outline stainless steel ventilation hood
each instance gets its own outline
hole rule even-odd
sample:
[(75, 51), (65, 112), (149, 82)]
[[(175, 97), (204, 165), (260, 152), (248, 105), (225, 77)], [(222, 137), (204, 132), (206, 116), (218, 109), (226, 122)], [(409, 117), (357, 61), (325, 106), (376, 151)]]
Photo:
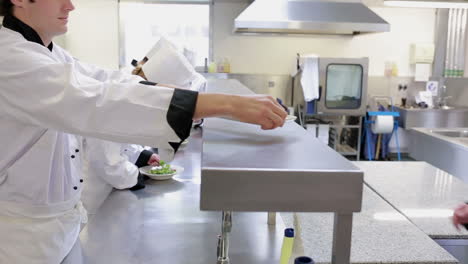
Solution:
[(386, 32), (390, 31), (390, 25), (372, 11), (359, 0), (256, 0), (241, 13), (235, 20), (235, 33), (267, 33), (290, 34), (346, 34), (350, 35), (364, 33)]

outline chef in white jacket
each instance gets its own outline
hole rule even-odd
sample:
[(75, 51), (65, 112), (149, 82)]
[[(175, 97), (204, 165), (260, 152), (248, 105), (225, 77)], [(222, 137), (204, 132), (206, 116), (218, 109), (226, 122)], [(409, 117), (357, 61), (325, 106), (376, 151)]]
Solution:
[(259, 125), (264, 129), (272, 129), (282, 126), (287, 115), (274, 98), (267, 96), (239, 96), (219, 94), (200, 94), (196, 92), (141, 83), (142, 79), (115, 71), (103, 70), (75, 59), (51, 40), (67, 31), (68, 15), (74, 8), (70, 0), (0, 0), (0, 15), (4, 15), (3, 25), (0, 29), (0, 125), (0, 205), (0, 263), (34, 263), (54, 264), (62, 261), (77, 240), (81, 222), (86, 220), (86, 213), (80, 202), (82, 179), (80, 159), (82, 145), (73, 134), (118, 142), (177, 148), (179, 143), (189, 136), (192, 120), (216, 116), (227, 116), (240, 121)]
[(144, 184), (137, 182), (140, 175), (138, 168), (149, 165), (155, 166), (159, 165), (159, 156), (151, 151), (143, 148), (142, 146), (133, 144), (124, 144), (92, 138), (83, 138), (83, 155), (82, 159), (83, 165), (83, 190), (81, 199), (84, 206), (88, 213), (88, 217), (95, 214), (98, 209), (102, 204), (114, 188), (119, 189), (125, 189), (138, 190), (144, 188)]

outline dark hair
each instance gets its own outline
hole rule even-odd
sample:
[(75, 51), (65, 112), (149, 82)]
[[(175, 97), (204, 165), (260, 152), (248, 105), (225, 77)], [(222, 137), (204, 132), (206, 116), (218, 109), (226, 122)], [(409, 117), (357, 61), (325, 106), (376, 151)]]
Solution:
[[(12, 4), (11, 0), (0, 0), (0, 16), (4, 16), (12, 13), (13, 3)], [(33, 3), (36, 1), (34, 0), (29, 0), (29, 2)]]
[(4, 16), (8, 14), (11, 14), (12, 7), (13, 5), (10, 0), (0, 0), (0, 16)]

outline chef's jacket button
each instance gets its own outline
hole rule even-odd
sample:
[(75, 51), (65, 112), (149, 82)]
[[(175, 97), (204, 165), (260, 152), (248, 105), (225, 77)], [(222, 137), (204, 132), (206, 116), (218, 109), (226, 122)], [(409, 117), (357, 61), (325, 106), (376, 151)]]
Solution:
[(74, 186), (73, 189), (76, 190), (79, 188), (76, 186)]
[(80, 179), (80, 183), (83, 183), (83, 179)]
[(127, 151), (127, 149), (123, 150), (126, 151)]
[(74, 159), (75, 157), (75, 155), (71, 155), (71, 158)]
[(75, 149), (75, 152), (78, 153), (79, 151), (79, 149)]

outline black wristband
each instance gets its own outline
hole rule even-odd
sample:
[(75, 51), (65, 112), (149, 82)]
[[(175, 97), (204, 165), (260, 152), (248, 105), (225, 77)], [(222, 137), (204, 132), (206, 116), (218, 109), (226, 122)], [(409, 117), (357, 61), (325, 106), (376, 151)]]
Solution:
[(139, 83), (141, 84), (153, 86), (156, 86), (158, 83), (147, 81), (140, 81)]
[(151, 151), (147, 150), (143, 150), (140, 154), (136, 162), (135, 161), (135, 165), (139, 168), (150, 165), (148, 163), (151, 157), (154, 153)]

